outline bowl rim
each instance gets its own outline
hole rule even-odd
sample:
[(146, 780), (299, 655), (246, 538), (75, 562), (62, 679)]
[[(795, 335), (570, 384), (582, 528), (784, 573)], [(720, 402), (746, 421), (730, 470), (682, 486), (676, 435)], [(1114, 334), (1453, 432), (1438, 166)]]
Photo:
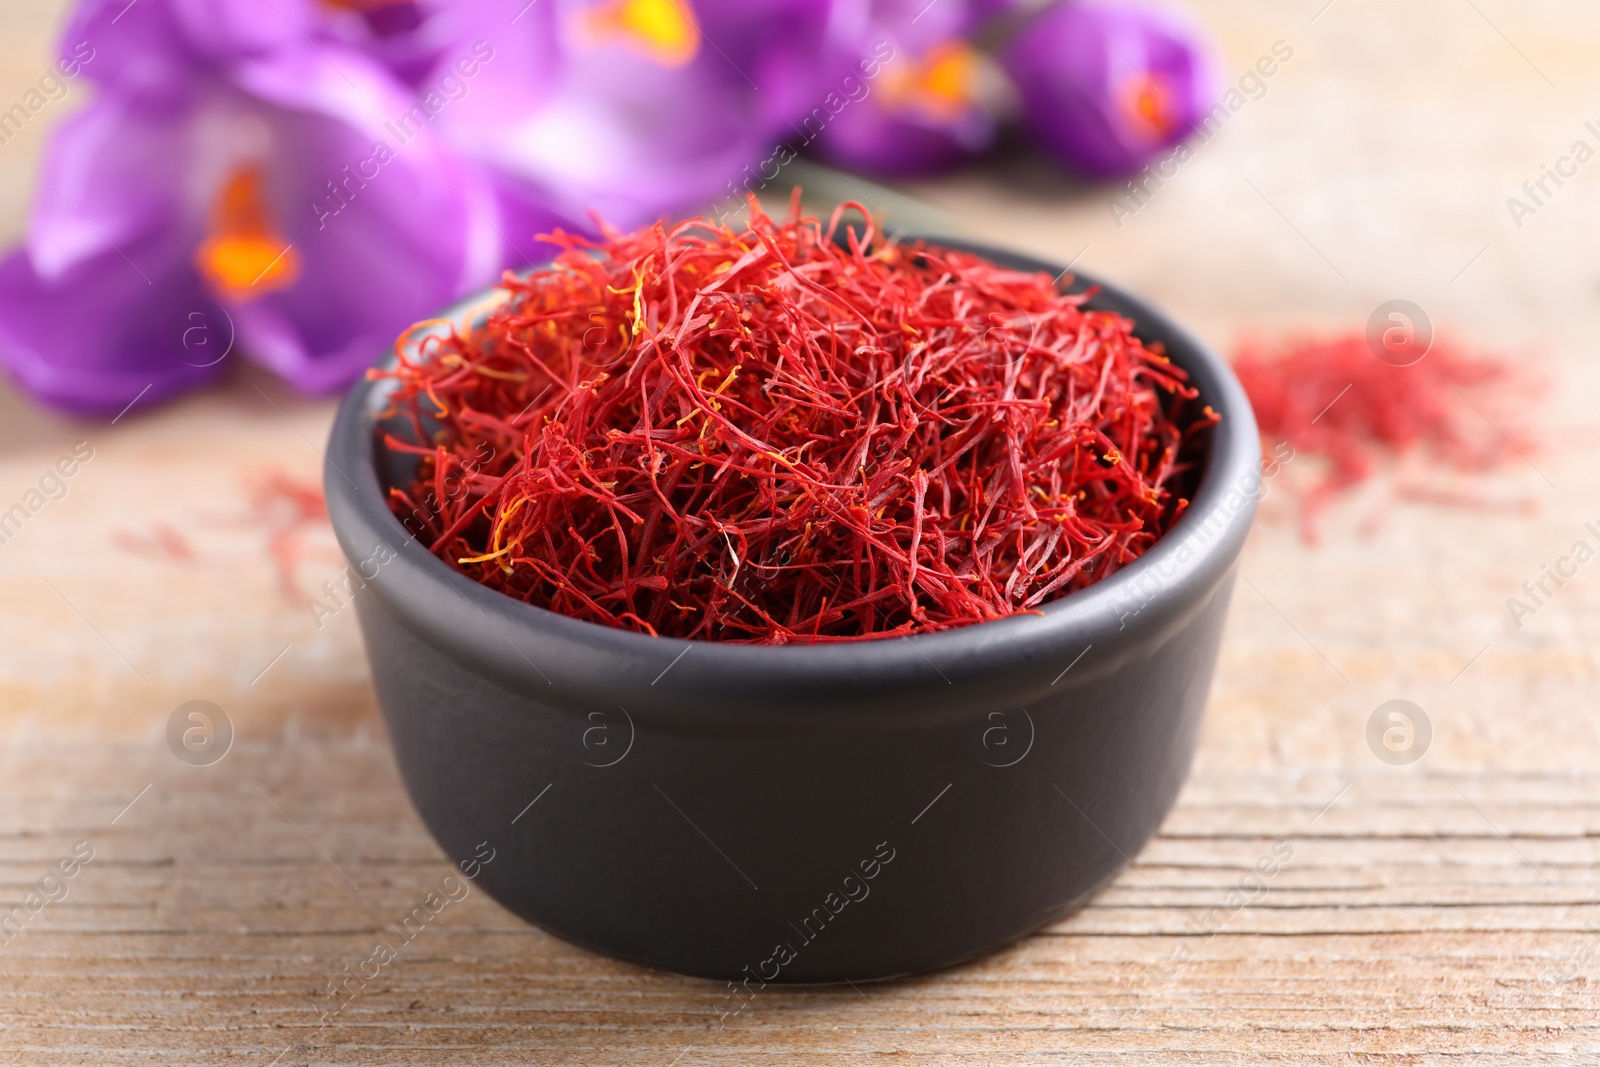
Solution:
[[(747, 717), (751, 695), (760, 695), (770, 715), (784, 718), (827, 698), (837, 715), (857, 716), (866, 707), (892, 718), (894, 708), (926, 715), (970, 705), (974, 696), (1002, 683), (1011, 697), (1036, 696), (1075, 670), (1073, 685), (1102, 676), (1154, 641), (1162, 641), (1200, 611), (1231, 574), (1264, 488), (1258, 430), (1247, 396), (1227, 364), (1194, 335), (1140, 298), (1090, 275), (1074, 271), (1065, 291), (1097, 290), (1089, 304), (1128, 315), (1142, 340), (1159, 340), (1222, 420), (1213, 428), (1204, 470), (1187, 512), (1145, 554), (1107, 578), (1022, 614), (936, 632), (844, 643), (759, 645), (652, 636), (558, 614), (491, 589), (457, 572), (422, 546), (388, 509), (376, 464), (373, 415), (392, 385), (363, 378), (341, 402), (331, 430), (323, 475), (330, 519), (352, 569), (387, 545), (392, 553), (362, 585), (416, 633), (509, 688), (622, 705), (646, 685), (657, 708), (721, 719), (734, 710)], [(907, 235), (931, 246), (978, 253), (1003, 266), (1064, 276), (1067, 268), (983, 243), (939, 235)], [(438, 317), (452, 320), (493, 307), (497, 286), (460, 301)], [(1062, 653), (1100, 648), (1092, 663), (1066, 665)], [(393, 363), (393, 346), (373, 366)]]

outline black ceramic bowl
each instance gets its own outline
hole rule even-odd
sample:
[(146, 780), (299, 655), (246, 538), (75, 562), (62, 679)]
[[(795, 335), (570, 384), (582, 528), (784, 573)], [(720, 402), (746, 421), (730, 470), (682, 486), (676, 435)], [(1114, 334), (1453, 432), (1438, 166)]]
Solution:
[[(502, 595), (461, 576), (413, 541), (385, 505), (385, 484), (404, 473), (374, 439), (374, 418), (387, 404), (384, 384), (362, 383), (344, 402), (332, 431), (324, 480), (332, 523), (352, 567), (372, 576), (355, 600), (380, 701), (410, 798), (442, 848), (508, 909), (563, 939), (642, 965), (738, 982), (728, 995), (731, 1012), (764, 983), (875, 979), (939, 968), (1002, 946), (1078, 908), (1142, 848), (1170, 808), (1190, 766), (1239, 554), (1261, 490), (1258, 433), (1246, 398), (1227, 366), (1193, 337), (1145, 303), (1104, 285), (1092, 303), (1130, 315), (1141, 339), (1161, 342), (1223, 419), (1213, 430), (1193, 507), (1149, 552), (1117, 574), (1031, 614), (919, 637), (831, 645), (767, 647), (655, 638), (560, 616)], [(1004, 265), (1056, 273), (1060, 267), (990, 249), (936, 240), (981, 252)]]

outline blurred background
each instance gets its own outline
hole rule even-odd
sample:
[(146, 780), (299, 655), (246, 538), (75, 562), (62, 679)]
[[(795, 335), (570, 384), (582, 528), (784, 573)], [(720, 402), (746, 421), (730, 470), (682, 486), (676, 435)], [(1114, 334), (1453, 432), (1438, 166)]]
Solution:
[[(8, 1044), (37, 1062), (133, 1047), (201, 1058), (221, 1048), (258, 1063), (323, 1042), (338, 1062), (467, 1062), (486, 1046), (583, 1063), (606, 1041), (640, 1063), (749, 1058), (804, 1040), (820, 1061), (1059, 1051), (1218, 1063), (1240, 1048), (1329, 1064), (1356, 1054), (1577, 1054), (1593, 1046), (1599, 739), (1600, 570), (1582, 567), (1520, 614), (1513, 603), (1600, 520), (1600, 421), (1594, 416), (1600, 329), (1600, 11), (1587, 4), (1498, 0), (1193, 0), (1180, 6), (706, 2), (387, 4), (0, 1), (0, 365), (0, 517), (0, 604), (0, 722), (6, 890), (16, 897), (80, 837), (99, 849), (73, 891), (0, 951)], [(1379, 306), (1406, 300), (1439, 332), (1548, 384), (1489, 428), (1518, 442), (1508, 463), (1475, 475), (1403, 457), (1325, 509), (1316, 541), (1303, 536), (1289, 480), (1269, 494), (1245, 556), (1194, 779), (1159, 839), (1088, 909), (1014, 949), (961, 971), (872, 991), (785, 993), (733, 1036), (715, 1032), (712, 989), (596, 959), (519, 924), (479, 897), (359, 1010), (360, 1031), (313, 1040), (307, 1003), (376, 924), (446, 868), (405, 802), (386, 750), (353, 612), (308, 611), (344, 565), (321, 510), (321, 451), (339, 393), (401, 328), (538, 256), (536, 232), (691, 215), (737, 217), (741, 187), (780, 207), (797, 184), (813, 211), (856, 199), (901, 232), (961, 234), (1072, 266), (1148, 297), (1226, 354), (1253, 340), (1362, 334)], [(1139, 984), (1266, 848), (1292, 841), (1295, 864), (1157, 986)], [(195, 699), (222, 709), (235, 741), (226, 759), (200, 768), (174, 759), (165, 739), (173, 709)], [(1398, 763), (1370, 742), (1374, 710), (1400, 698), (1424, 712), (1428, 740)]]
[[(13, 247), (0, 323), (8, 369), (3, 461), (17, 500), (78, 440), (96, 457), (4, 550), (0, 565), (15, 602), (5, 726), (138, 736), (152, 709), (216, 689), (239, 719), (326, 729), (371, 710), (350, 617), (313, 629), (303, 604), (340, 565), (317, 506), (293, 495), (319, 482), (319, 451), (334, 404), (303, 393), (337, 394), (403, 326), (538, 255), (537, 231), (590, 226), (588, 207), (627, 227), (663, 214), (737, 217), (741, 187), (756, 188), (776, 211), (799, 183), (813, 211), (853, 198), (907, 231), (977, 236), (1105, 277), (1152, 298), (1225, 352), (1246, 338), (1361, 329), (1380, 303), (1413, 300), (1440, 330), (1550, 370), (1563, 382), (1540, 421), (1578, 426), (1594, 273), (1585, 256), (1594, 176), (1581, 166), (1538, 207), (1524, 188), (1585, 138), (1583, 16), (1557, 4), (1532, 14), (1446, 4), (1398, 24), (1346, 0), (1290, 16), (1262, 4), (1189, 5), (1170, 23), (1198, 69), (1192, 84), (1162, 81), (1169, 133), (1132, 145), (1106, 176), (1093, 176), (1095, 118), (1073, 119), (1069, 104), (1122, 120), (1124, 99), (1059, 93), (1051, 124), (1030, 127), (995, 55), (1031, 10), (939, 0), (925, 9), (796, 3), (743, 27), (745, 54), (772, 68), (768, 89), (756, 91), (717, 49), (708, 11), (705, 41), (687, 64), (648, 34), (699, 34), (693, 14), (660, 0), (679, 25), (591, 40), (603, 15), (628, 5), (569, 5), (567, 33), (532, 22), (556, 7), (458, 12), (449, 37), (407, 44), (420, 61), (368, 29), (359, 5), (318, 5), (243, 15), (222, 4), (178, 30), (162, 5), (142, 4), (68, 7), (7, 11), (6, 100), (16, 102), (0, 153), (0, 232)], [(494, 168), (450, 145), (403, 145), (394, 119), (431, 92), (443, 112), (478, 104), (483, 127), (505, 131), (534, 113), (544, 125), (515, 131), (531, 161)], [(218, 212), (255, 166), (265, 237), (219, 269), (269, 274), (258, 298), (195, 268), (204, 244), (229, 231)], [(1453, 558), (1449, 596), (1460, 596), (1484, 537), (1481, 516), (1399, 512), (1389, 525), (1422, 522), (1433, 567)], [(1114, 85), (1152, 29), (1064, 35)], [(1486, 595), (1451, 617), (1469, 656), (1492, 631), (1505, 598)], [(826, 38), (803, 79), (772, 50), (790, 42), (783, 16)], [(617, 62), (669, 78), (680, 97), (647, 114)], [(822, 147), (867, 107), (881, 153)], [(343, 155), (336, 136), (291, 127), (305, 108), (357, 126)], [(902, 95), (953, 100), (960, 118), (882, 104), (895, 77)], [(430, 280), (377, 306), (361, 290), (391, 290), (395, 262)], [(82, 641), (75, 605), (145, 672), (143, 680), (102, 642)], [(88, 42), (119, 31), (150, 36), (133, 59)], [(277, 685), (248, 684), (285, 644), (296, 646)], [(866, 79), (874, 45), (911, 36), (920, 53), (905, 45)], [(752, 99), (788, 93), (775, 119), (751, 120)], [(1368, 567), (1393, 557), (1370, 539), (1347, 547)], [(412, 164), (391, 193), (359, 176)], [(456, 66), (499, 33), (473, 78)], [(77, 50), (95, 53), (75, 77), (56, 76)], [(1065, 158), (1042, 143), (1053, 131), (1082, 150)], [(347, 245), (324, 252), (314, 239), (343, 226)], [(1185, 143), (1181, 135), (1215, 104), (1218, 116)], [(961, 122), (989, 114), (967, 149)], [(349, 117), (364, 92), (388, 99)], [(394, 145), (395, 162), (377, 163), (376, 142)], [(432, 233), (393, 247), (407, 226)], [(587, 127), (551, 110), (598, 115)], [(1468, 521), (1473, 537), (1438, 536)], [(1171, 12), (1108, 3), (1111, 12)], [(1546, 511), (1580, 497), (1549, 494)], [(959, 62), (929, 52), (966, 48)]]

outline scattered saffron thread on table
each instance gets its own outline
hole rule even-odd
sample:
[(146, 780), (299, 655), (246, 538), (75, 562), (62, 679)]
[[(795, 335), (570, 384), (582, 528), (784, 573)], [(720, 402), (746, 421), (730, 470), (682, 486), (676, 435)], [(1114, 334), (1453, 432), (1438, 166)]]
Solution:
[[(1297, 338), (1274, 342), (1250, 341), (1240, 346), (1233, 366), (1252, 403), (1264, 442), (1287, 442), (1295, 454), (1318, 457), (1326, 468), (1319, 480), (1286, 480), (1298, 500), (1301, 535), (1310, 544), (1318, 540), (1320, 518), (1328, 505), (1377, 473), (1378, 468), (1407, 458), (1423, 462), (1436, 476), (1427, 484), (1398, 483), (1394, 495), (1403, 499), (1462, 507), (1526, 509), (1530, 501), (1493, 502), (1479, 491), (1459, 491), (1436, 483), (1438, 472), (1481, 473), (1517, 459), (1533, 448), (1528, 415), (1543, 388), (1540, 379), (1501, 355), (1471, 351), (1441, 336), (1419, 361), (1400, 367), (1377, 359), (1362, 333)], [(1480, 398), (1475, 408), (1467, 392)]]
[[(650, 634), (768, 644), (856, 640), (929, 632), (1027, 611), (1112, 573), (1144, 552), (1185, 511), (1203, 443), (1194, 438), (1218, 420), (1159, 346), (1140, 343), (1129, 320), (1060, 291), (1049, 274), (1006, 269), (973, 254), (880, 241), (865, 207), (844, 203), (826, 224), (800, 215), (797, 198), (781, 224), (753, 207), (743, 230), (698, 219), (624, 235), (602, 224), (599, 242), (559, 232), (542, 238), (562, 249), (552, 269), (502, 283), (511, 295), (475, 327), (429, 319), (402, 334), (396, 366), (370, 374), (396, 382), (383, 445), (418, 458), (415, 478), (390, 490), (392, 510), (441, 558), (490, 588), (569, 616)], [(847, 209), (868, 221), (840, 229)]]
[[(298, 585), (297, 571), (304, 560), (305, 536), (319, 528), (328, 530), (326, 509), (320, 485), (314, 482), (300, 481), (279, 470), (248, 472), (242, 479), (247, 491), (247, 507), (243, 516), (200, 515), (195, 521), (207, 525), (247, 526), (265, 532), (267, 555), (272, 564), (279, 592), (287, 603), (297, 608), (306, 607), (309, 597)], [(175, 563), (188, 563), (201, 558), (192, 540), (170, 521), (159, 520), (142, 529), (118, 528), (111, 532), (112, 543), (126, 552)]]
[(274, 568), (280, 592), (286, 602), (297, 608), (305, 606), (309, 597), (299, 586), (297, 576), (305, 534), (319, 525), (326, 525), (327, 514), (321, 487), (313, 482), (300, 482), (277, 469), (256, 474), (248, 482), (248, 504), (252, 520), (266, 531), (268, 554)]
[(170, 523), (158, 520), (143, 531), (117, 527), (110, 536), (114, 545), (128, 552), (173, 562), (187, 562), (195, 558), (195, 553), (187, 538)]

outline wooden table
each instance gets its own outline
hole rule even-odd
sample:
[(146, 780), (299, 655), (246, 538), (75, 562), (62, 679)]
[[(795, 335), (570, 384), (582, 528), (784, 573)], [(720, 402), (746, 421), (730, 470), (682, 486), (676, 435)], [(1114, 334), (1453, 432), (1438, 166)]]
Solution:
[[(1600, 164), (1590, 164), (1517, 228), (1505, 202), (1600, 119), (1600, 10), (1551, 2), (1432, 0), (1402, 8), (1369, 0), (1207, 0), (1197, 5), (1219, 36), (1236, 77), (1282, 39), (1295, 54), (1192, 160), (1118, 227), (1102, 188), (1078, 186), (1019, 156), (908, 191), (972, 232), (1083, 266), (1147, 293), (1222, 347), (1249, 330), (1361, 325), (1381, 301), (1410, 298), (1458, 337), (1522, 352), (1560, 385), (1537, 418), (1546, 447), (1482, 485), (1495, 499), (1531, 498), (1533, 514), (1388, 504), (1383, 480), (1353, 498), (1315, 549), (1300, 541), (1276, 497), (1248, 546), (1196, 769), (1176, 809), (1136, 863), (1084, 911), (980, 963), (906, 982), (795, 991), (773, 989), (723, 1029), (718, 984), (643, 971), (588, 954), (518, 922), (478, 893), (451, 907), (329, 1026), (318, 1026), (329, 986), (449, 870), (396, 781), (351, 612), (315, 624), (301, 602), (340, 566), (324, 522), (300, 519), (272, 477), (315, 485), (332, 402), (300, 399), (242, 363), (222, 389), (110, 424), (75, 422), (0, 396), (0, 509), (18, 499), (79, 440), (95, 454), (0, 553), (0, 899), (19, 901), (62, 860), (93, 852), (18, 935), (0, 946), (0, 1061), (32, 1063), (812, 1064), (906, 1063), (1596, 1063), (1600, 894), (1600, 723), (1595, 707), (1600, 569), (1586, 568), (1518, 629), (1505, 603), (1600, 518), (1600, 438), (1595, 431), (1600, 325)], [(163, 739), (173, 708), (195, 698), (222, 706), (238, 737), (223, 761), (199, 768), (176, 760)], [(6, 0), (0, 104), (37, 79), (57, 12)], [(1419, 762), (1388, 766), (1365, 740), (1373, 709), (1399, 697), (1425, 708), (1433, 739)], [(0, 150), (0, 220), (18, 232), (46, 120)], [(1286, 860), (1251, 903), (1229, 894), (1259, 858)], [(921, 225), (920, 208), (862, 186), (892, 218)], [(281, 537), (298, 537), (300, 563), (286, 576), (269, 557)]]

